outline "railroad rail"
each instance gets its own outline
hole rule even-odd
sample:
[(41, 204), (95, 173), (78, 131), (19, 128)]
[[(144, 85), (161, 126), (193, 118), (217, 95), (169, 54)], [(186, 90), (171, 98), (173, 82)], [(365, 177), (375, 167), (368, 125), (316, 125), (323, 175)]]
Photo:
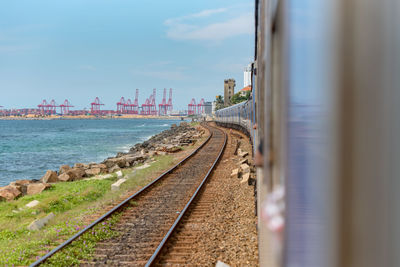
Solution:
[(156, 258), (202, 187), (223, 153), (227, 138), (223, 131), (207, 124), (202, 125), (210, 130), (210, 135), (204, 143), (187, 157), (136, 193), (126, 199), (91, 224), (35, 262), (30, 266), (37, 266), (44, 262), (95, 226), (114, 214), (121, 213), (120, 221), (114, 225), (113, 230), (119, 232), (118, 236), (97, 244), (93, 261), (86, 261), (82, 264), (87, 266), (96, 265), (119, 265), (150, 266)]

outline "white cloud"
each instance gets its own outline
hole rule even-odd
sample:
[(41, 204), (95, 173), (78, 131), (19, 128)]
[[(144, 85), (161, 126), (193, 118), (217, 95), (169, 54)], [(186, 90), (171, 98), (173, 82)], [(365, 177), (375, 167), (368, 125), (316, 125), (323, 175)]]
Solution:
[[(174, 40), (186, 40), (209, 41), (214, 41), (218, 42), (232, 37), (247, 34), (252, 34), (254, 31), (254, 22), (253, 13), (249, 12), (244, 13), (238, 9), (220, 8), (222, 9), (205, 10), (198, 13), (176, 18), (169, 19), (165, 21), (165, 25), (168, 27), (167, 32), (167, 37)], [(220, 13), (226, 13), (229, 17), (226, 16), (224, 21), (209, 23), (204, 23), (204, 19), (217, 14), (221, 17)]]
[(223, 13), (227, 11), (227, 8), (220, 8), (218, 9), (212, 9), (204, 10), (200, 12), (184, 16), (176, 18), (167, 19), (165, 22), (166, 25), (170, 25), (176, 23), (186, 20), (194, 18), (201, 18), (208, 17), (215, 14)]

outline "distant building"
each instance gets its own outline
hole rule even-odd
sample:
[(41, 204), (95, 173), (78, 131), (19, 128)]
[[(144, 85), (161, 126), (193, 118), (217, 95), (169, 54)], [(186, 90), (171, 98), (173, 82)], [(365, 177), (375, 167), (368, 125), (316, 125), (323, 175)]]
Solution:
[(251, 75), (252, 67), (252, 63), (250, 63), (244, 70), (244, 85), (243, 85), (245, 88), (249, 86), (251, 86), (252, 80), (251, 82), (252, 78)]
[(208, 115), (211, 115), (212, 113), (212, 102), (205, 102), (204, 105), (204, 113)]
[(251, 86), (246, 86), (248, 87), (245, 87), (238, 92), (240, 92), (240, 96), (245, 96), (248, 91), (251, 91)]
[(236, 84), (234, 79), (230, 78), (231, 79), (225, 79), (224, 82), (224, 105), (227, 106), (231, 105), (231, 99), (234, 94), (234, 89)]
[(213, 101), (212, 104), (212, 114), (214, 115), (216, 111), (216, 101)]

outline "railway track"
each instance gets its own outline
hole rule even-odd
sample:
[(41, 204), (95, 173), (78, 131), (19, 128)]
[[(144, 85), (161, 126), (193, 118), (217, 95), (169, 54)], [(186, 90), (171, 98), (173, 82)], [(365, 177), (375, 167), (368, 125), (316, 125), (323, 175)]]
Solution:
[(227, 137), (223, 131), (215, 127), (204, 124), (211, 134), (205, 143), (189, 156), (137, 193), (127, 199), (73, 237), (31, 265), (38, 266), (95, 225), (114, 214), (120, 213), (120, 220), (114, 225), (113, 230), (119, 232), (118, 236), (97, 244), (93, 260), (82, 262), (81, 266), (106, 266), (110, 265), (149, 266), (155, 261), (182, 218), (197, 195), (221, 156), (226, 144)]
[[(237, 140), (244, 138), (237, 133), (225, 130), (229, 136), (230, 141), (225, 150), (224, 155), (218, 168), (212, 174), (206, 184), (201, 190), (164, 246), (154, 261), (152, 266), (158, 267), (181, 266), (214, 266), (218, 259), (236, 266), (258, 266), (257, 257), (252, 253), (258, 249), (250, 244), (255, 241), (250, 241), (252, 231), (251, 227), (237, 227), (237, 224), (241, 224), (250, 225), (256, 222), (251, 219), (253, 214), (250, 208), (250, 214), (238, 204), (238, 199), (242, 190), (238, 189), (239, 180), (230, 178), (231, 163), (232, 159), (237, 148)], [(251, 189), (245, 195), (252, 194)], [(225, 187), (229, 183), (229, 190)], [(245, 148), (245, 144), (242, 144), (242, 148)], [(230, 239), (229, 236), (236, 236)], [(239, 213), (239, 216), (234, 216)]]

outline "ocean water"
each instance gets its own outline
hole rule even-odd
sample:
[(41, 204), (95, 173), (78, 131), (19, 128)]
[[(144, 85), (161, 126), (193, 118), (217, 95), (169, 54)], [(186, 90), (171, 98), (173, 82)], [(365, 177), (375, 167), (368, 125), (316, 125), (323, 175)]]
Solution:
[(154, 135), (164, 130), (169, 129), (172, 124), (181, 122), (176, 120), (142, 119), (100, 119), (98, 120), (0, 120), (0, 187), (5, 185), (12, 181), (20, 179), (40, 179), (48, 169), (58, 170), (59, 166), (65, 164), (99, 162), (108, 157), (115, 156), (117, 152), (127, 152), (134, 144), (145, 141)]

